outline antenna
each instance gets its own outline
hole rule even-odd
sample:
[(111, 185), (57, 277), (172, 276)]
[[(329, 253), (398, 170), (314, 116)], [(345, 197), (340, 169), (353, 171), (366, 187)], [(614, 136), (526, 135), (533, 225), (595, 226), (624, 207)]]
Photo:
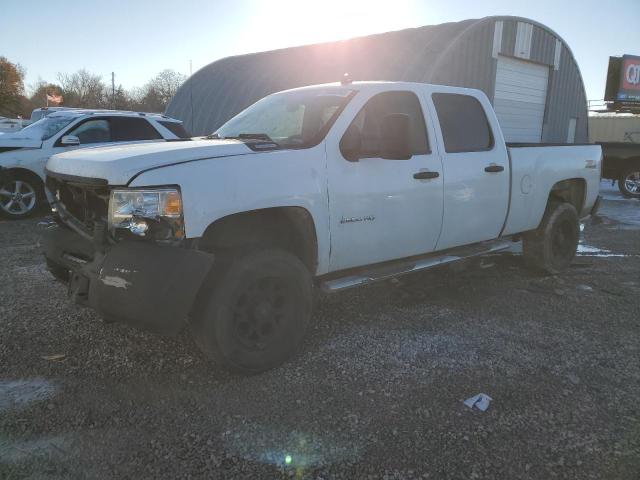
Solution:
[(112, 109), (115, 110), (115, 74), (113, 71), (111, 77), (112, 89)]

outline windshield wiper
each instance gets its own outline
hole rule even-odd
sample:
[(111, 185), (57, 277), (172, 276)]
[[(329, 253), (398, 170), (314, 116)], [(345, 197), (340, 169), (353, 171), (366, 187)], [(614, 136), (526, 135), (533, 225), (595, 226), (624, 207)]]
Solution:
[(239, 139), (251, 139), (268, 141), (274, 143), (275, 143), (267, 134), (263, 133), (240, 133), (238, 136)]

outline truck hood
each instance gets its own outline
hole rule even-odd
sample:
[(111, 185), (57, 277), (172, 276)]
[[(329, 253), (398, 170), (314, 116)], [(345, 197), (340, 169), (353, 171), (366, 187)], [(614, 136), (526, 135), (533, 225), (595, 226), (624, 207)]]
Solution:
[(110, 185), (126, 185), (132, 177), (143, 171), (169, 165), (193, 161), (232, 156), (245, 155), (256, 153), (242, 142), (234, 140), (195, 140), (175, 142), (158, 142), (87, 148), (80, 149), (55, 155), (48, 160), (46, 167), (48, 172), (78, 177), (83, 177), (106, 180)]
[(5, 134), (0, 135), (0, 151), (5, 148), (17, 149), (20, 148), (41, 148), (42, 144), (42, 141), (34, 139), (26, 138), (12, 138), (11, 134), (3, 133)]

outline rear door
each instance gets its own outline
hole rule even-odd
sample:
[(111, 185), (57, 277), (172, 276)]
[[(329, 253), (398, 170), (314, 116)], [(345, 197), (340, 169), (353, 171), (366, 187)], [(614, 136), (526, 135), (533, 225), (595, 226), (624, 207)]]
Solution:
[(112, 141), (117, 142), (133, 142), (159, 140), (163, 139), (162, 135), (143, 117), (133, 117), (115, 116), (111, 118), (112, 132)]
[(437, 244), (437, 250), (498, 238), (507, 214), (510, 181), (508, 155), (496, 118), (486, 97), (472, 93), (467, 94), (443, 92), (430, 95), (440, 124), (438, 131), (444, 174), (444, 211), (442, 232)]

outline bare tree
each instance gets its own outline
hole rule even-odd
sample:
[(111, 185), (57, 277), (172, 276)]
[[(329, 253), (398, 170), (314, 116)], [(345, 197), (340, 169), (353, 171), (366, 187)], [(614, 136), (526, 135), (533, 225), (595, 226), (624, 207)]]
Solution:
[(102, 81), (101, 76), (93, 74), (83, 69), (71, 74), (59, 73), (57, 77), (62, 89), (66, 104), (86, 108), (99, 108), (107, 106), (108, 102), (104, 94), (106, 86)]
[(162, 111), (164, 110), (171, 99), (179, 88), (186, 80), (186, 76), (171, 69), (165, 69), (159, 73), (147, 83), (145, 87), (146, 93), (149, 98), (160, 102), (153, 107), (161, 106)]

